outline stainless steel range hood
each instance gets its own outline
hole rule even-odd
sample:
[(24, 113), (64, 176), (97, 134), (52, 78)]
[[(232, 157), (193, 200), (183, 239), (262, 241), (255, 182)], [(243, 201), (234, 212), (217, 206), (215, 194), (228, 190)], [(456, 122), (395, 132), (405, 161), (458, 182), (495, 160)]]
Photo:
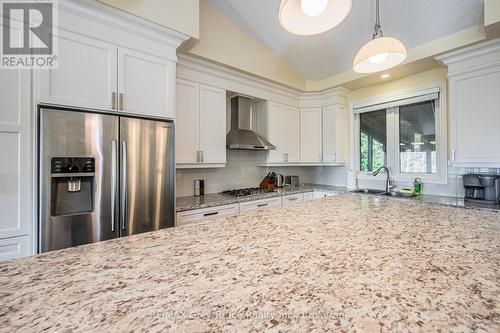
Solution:
[(256, 105), (252, 99), (238, 95), (231, 98), (231, 128), (226, 137), (227, 149), (258, 150), (274, 150), (276, 147), (255, 132), (254, 133), (253, 126), (254, 114)]

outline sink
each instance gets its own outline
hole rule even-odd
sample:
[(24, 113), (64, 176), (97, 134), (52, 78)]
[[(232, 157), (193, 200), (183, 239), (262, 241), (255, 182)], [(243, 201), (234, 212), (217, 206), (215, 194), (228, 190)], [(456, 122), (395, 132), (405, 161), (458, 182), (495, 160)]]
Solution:
[(373, 194), (378, 195), (390, 195), (385, 190), (367, 189), (360, 189), (353, 192), (356, 193)]
[(367, 189), (360, 189), (353, 192), (356, 193), (361, 193), (365, 194), (382, 195), (386, 196), (403, 197), (410, 198), (415, 196), (417, 195), (413, 193), (401, 192), (397, 192), (393, 191), (387, 192), (385, 190)]

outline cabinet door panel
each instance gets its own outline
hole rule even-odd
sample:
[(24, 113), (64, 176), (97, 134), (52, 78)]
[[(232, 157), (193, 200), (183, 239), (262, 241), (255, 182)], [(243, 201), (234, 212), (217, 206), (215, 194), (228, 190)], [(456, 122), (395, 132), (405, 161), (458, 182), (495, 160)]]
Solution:
[(31, 230), (32, 213), (31, 200), (31, 149), (32, 142), (31, 137), (30, 96), (30, 83), (29, 70), (5, 70), (0, 77), (0, 84), (3, 88), (0, 92), (0, 99), (2, 103), (0, 114), (0, 151), (3, 161), (0, 165), (0, 239), (29, 234)]
[(226, 94), (225, 90), (207, 86), (200, 85), (200, 105), (199, 110), (200, 114), (199, 118), (200, 138), (200, 151), (202, 151), (202, 162), (211, 164), (218, 163), (226, 163)]
[(198, 150), (199, 142), (199, 85), (189, 81), (177, 80), (176, 89), (176, 110), (175, 117), (176, 121), (175, 140), (176, 149), (175, 151), (177, 164), (191, 164), (197, 162), (196, 155)]
[(287, 154), (288, 158), (287, 162), (300, 162), (300, 112), (298, 108), (290, 107), (286, 107), (285, 112), (284, 130), (285, 132), (284, 138), (285, 144), (285, 151)]
[(452, 93), (453, 103), (451, 108), (452, 116), (452, 137), (454, 142), (452, 146), (455, 150), (455, 163), (500, 163), (500, 131), (498, 127), (500, 123), (500, 67), (494, 72), (487, 71), (488, 73), (469, 75), (456, 79)]
[(301, 110), (301, 150), (301, 162), (322, 162), (322, 112), (321, 108), (305, 108)]
[(159, 58), (128, 49), (119, 49), (119, 72), (118, 72), (119, 92), (123, 95), (119, 104), (121, 110), (130, 113), (153, 116), (168, 118), (173, 118), (173, 97), (172, 95), (175, 71), (175, 64), (167, 60)]
[(285, 151), (284, 148), (284, 106), (280, 104), (270, 102), (268, 110), (268, 139), (277, 149), (269, 151), (269, 156), (268, 161), (272, 163), (275, 162), (275, 163), (284, 162), (284, 159), (283, 155)]
[(21, 257), (28, 256), (32, 254), (31, 245), (31, 240), (30, 236), (24, 236), (20, 237), (10, 238), (4, 239), (0, 239), (0, 261), (16, 259)]
[(112, 99), (113, 93), (117, 91), (117, 48), (112, 45), (93, 39), (61, 30), (59, 38), (59, 46), (58, 65), (57, 69), (41, 70), (36, 72), (39, 76), (38, 92), (40, 101), (53, 104), (99, 109), (112, 110), (113, 103)]

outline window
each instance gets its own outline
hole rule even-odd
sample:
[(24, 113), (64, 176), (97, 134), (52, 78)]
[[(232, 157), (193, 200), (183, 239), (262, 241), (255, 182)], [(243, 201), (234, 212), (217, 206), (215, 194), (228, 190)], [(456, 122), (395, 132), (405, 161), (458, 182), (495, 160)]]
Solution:
[(375, 103), (356, 108), (354, 107), (355, 132), (357, 137), (355, 149), (356, 153), (356, 164), (361, 176), (367, 176), (380, 167), (385, 166), (389, 168), (394, 178), (410, 180), (417, 177), (429, 182), (442, 183), (447, 181), (446, 150), (440, 147), (446, 147), (446, 130), (444, 126), (445, 122), (441, 113), (441, 101), (439, 97), (439, 89), (434, 88), (428, 91), (412, 94), (408, 94), (403, 98), (386, 99), (382, 102)]
[(373, 171), (382, 166), (385, 166), (387, 162), (387, 135), (386, 114), (386, 110), (381, 110), (377, 111), (364, 113), (360, 115), (360, 171)]
[(433, 174), (437, 173), (436, 154), (436, 133), (435, 100), (411, 104), (399, 107), (399, 138), (400, 152), (399, 157), (401, 173), (422, 173)]

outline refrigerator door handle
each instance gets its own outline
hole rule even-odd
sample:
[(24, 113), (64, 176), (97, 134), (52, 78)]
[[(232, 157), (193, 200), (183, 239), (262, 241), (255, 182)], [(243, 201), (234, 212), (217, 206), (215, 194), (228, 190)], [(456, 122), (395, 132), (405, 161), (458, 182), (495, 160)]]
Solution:
[(122, 141), (121, 164), (121, 229), (124, 230), (126, 229), (126, 221), (127, 215), (126, 217), (127, 209), (127, 171), (127, 141)]
[(111, 173), (111, 231), (115, 233), (116, 218), (115, 214), (116, 208), (116, 196), (117, 176), (117, 172), (116, 174), (117, 168), (117, 141), (113, 140), (112, 142), (112, 146)]

